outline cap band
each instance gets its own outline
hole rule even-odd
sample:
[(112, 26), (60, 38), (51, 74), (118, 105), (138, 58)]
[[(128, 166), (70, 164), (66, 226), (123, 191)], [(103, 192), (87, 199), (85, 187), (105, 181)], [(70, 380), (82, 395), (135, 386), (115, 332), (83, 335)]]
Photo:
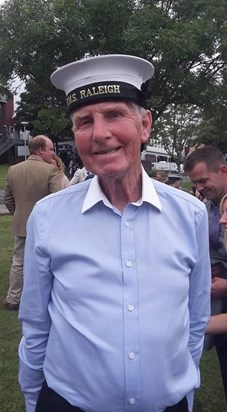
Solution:
[(101, 101), (114, 100), (128, 100), (133, 101), (140, 105), (144, 105), (145, 101), (144, 96), (145, 98), (145, 94), (132, 85), (124, 82), (108, 81), (110, 82), (99, 82), (91, 84), (86, 85), (82, 87), (74, 89), (68, 93), (67, 98), (67, 103), (68, 109), (70, 113), (78, 107), (84, 104), (90, 104)]

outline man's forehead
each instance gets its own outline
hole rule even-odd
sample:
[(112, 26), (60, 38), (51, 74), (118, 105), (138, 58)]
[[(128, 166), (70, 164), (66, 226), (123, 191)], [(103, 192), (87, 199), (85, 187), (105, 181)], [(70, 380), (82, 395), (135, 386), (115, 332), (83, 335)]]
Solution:
[(108, 102), (101, 102), (83, 106), (79, 108), (72, 113), (71, 117), (74, 118), (80, 117), (87, 114), (97, 112), (102, 112), (112, 110), (116, 110), (122, 108), (127, 108), (129, 104), (128, 102), (124, 101), (118, 102), (110, 101)]
[(206, 163), (207, 162), (200, 162), (196, 163), (192, 170), (191, 170), (189, 174), (199, 173), (203, 174), (207, 173), (211, 173), (214, 172), (213, 168)]
[(50, 139), (46, 139), (46, 145), (48, 148), (52, 148), (53, 147), (53, 143)]

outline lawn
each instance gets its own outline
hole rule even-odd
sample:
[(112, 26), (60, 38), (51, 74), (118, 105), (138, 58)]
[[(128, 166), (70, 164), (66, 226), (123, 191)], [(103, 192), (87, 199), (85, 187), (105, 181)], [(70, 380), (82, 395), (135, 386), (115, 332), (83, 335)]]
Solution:
[[(0, 216), (0, 308), (0, 406), (1, 412), (24, 412), (24, 404), (22, 395), (21, 395), (17, 380), (18, 368), (18, 359), (17, 350), (19, 341), (21, 337), (21, 327), (17, 317), (17, 313), (5, 311), (1, 303), (4, 299), (8, 286), (8, 278), (12, 256), (13, 239), (10, 233), (11, 216)], [(202, 385), (200, 389), (196, 391), (194, 412), (224, 412), (226, 408), (220, 374), (215, 351), (212, 351), (203, 354), (201, 365), (201, 373)]]
[(0, 298), (0, 406), (1, 412), (24, 412), (24, 405), (23, 398), (20, 392), (17, 381), (18, 367), (18, 360), (17, 351), (18, 345), (21, 335), (21, 329), (20, 324), (17, 318), (17, 312), (10, 312), (4, 309), (2, 305), (8, 286), (8, 279), (12, 256), (13, 238), (10, 233), (11, 216), (0, 216)]
[(5, 184), (6, 176), (9, 166), (8, 164), (2, 164), (4, 165), (0, 165), (0, 189), (4, 189)]

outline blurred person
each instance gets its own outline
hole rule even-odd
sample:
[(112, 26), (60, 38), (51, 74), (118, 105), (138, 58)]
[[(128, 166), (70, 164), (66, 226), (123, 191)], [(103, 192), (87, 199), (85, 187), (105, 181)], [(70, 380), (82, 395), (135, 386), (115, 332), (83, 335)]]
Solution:
[(220, 224), (222, 224), (224, 228), (224, 241), (223, 239), (224, 246), (227, 252), (227, 194), (225, 194), (221, 200), (220, 205), (220, 212), (221, 216), (220, 220)]
[(184, 173), (184, 166), (182, 162), (179, 167), (179, 171), (182, 176)]
[(194, 196), (198, 198), (200, 200), (204, 202), (207, 200), (205, 199), (203, 194), (197, 190), (195, 186), (192, 186), (189, 191), (189, 193), (190, 193)]
[(53, 156), (52, 161), (51, 163), (56, 166), (57, 166), (59, 172), (61, 184), (61, 188), (63, 189), (70, 186), (70, 184), (69, 180), (65, 174), (65, 166), (62, 160), (58, 155), (54, 153)]
[(69, 166), (69, 175), (71, 176), (73, 173), (74, 161), (71, 157), (69, 164), (68, 168)]
[(6, 207), (13, 216), (12, 227), (12, 232), (15, 237), (14, 246), (13, 259), (9, 277), (9, 287), (6, 298), (3, 304), (6, 309), (13, 311), (18, 310), (23, 284), (23, 264), (24, 248), (26, 236), (26, 223), (34, 205), (38, 200), (53, 192), (57, 191), (61, 188), (59, 176), (57, 168), (51, 165), (54, 152), (53, 143), (49, 138), (43, 135), (38, 135), (29, 141), (29, 147), (30, 155), (28, 159), (9, 168), (6, 180), (6, 184), (4, 194), (4, 202)]
[(165, 170), (157, 170), (156, 174), (155, 175), (155, 179), (161, 182), (165, 183), (167, 179), (167, 174)]
[(70, 185), (74, 185), (78, 183), (82, 182), (88, 179), (89, 178), (93, 177), (93, 174), (89, 172), (83, 164), (82, 160), (79, 158), (78, 162), (78, 166), (74, 173), (74, 174), (71, 180), (70, 181)]
[[(222, 314), (211, 316), (206, 333), (213, 334), (220, 334), (227, 333), (227, 313), (222, 313)], [(224, 233), (224, 245), (227, 252), (227, 194), (225, 195), (224, 195), (220, 203), (220, 209), (221, 217), (220, 222), (223, 226), (225, 230)], [(227, 292), (227, 280), (225, 280), (225, 288)]]
[(53, 84), (66, 92), (68, 107), (71, 117), (76, 147), (84, 165), (96, 176), (80, 185), (74, 185), (37, 203), (29, 219), (25, 256), (25, 280), (19, 316), (23, 327), (23, 336), (19, 348), (20, 366), (19, 381), (26, 400), (26, 412), (75, 411), (112, 412), (122, 411), (147, 412), (187, 412), (192, 410), (193, 389), (199, 386), (199, 363), (202, 351), (204, 334), (210, 312), (210, 270), (208, 250), (208, 221), (204, 204), (183, 191), (179, 194), (169, 186), (149, 178), (141, 164), (141, 144), (146, 142), (150, 135), (152, 121), (151, 112), (144, 108), (147, 95), (147, 81), (152, 77), (154, 69), (151, 63), (135, 56), (117, 55), (107, 55), (83, 59), (60, 68), (51, 77)]
[[(211, 298), (211, 315), (215, 315), (227, 312), (227, 256), (226, 247), (224, 241), (224, 227), (220, 223), (220, 201), (227, 192), (227, 167), (224, 155), (218, 148), (211, 146), (204, 146), (190, 153), (185, 160), (184, 169), (196, 188), (206, 199), (205, 205), (208, 211), (209, 223), (209, 234), (210, 256), (212, 275)], [(204, 344), (204, 349), (209, 350), (215, 345), (219, 361), (226, 400), (227, 402), (227, 334), (222, 334), (218, 335), (207, 335)]]
[(172, 187), (179, 189), (181, 189), (181, 177), (176, 175), (169, 175), (168, 177), (167, 184)]

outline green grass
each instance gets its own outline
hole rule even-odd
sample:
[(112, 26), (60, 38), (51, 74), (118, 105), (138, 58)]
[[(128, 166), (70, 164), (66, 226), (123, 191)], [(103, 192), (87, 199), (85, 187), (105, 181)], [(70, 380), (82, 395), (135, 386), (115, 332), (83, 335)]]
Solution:
[[(21, 335), (21, 326), (17, 318), (17, 313), (8, 311), (4, 309), (1, 303), (4, 299), (8, 286), (8, 279), (12, 256), (13, 239), (10, 233), (11, 216), (0, 216), (0, 408), (1, 412), (24, 412), (24, 402), (19, 387), (17, 378), (18, 372), (18, 359), (17, 350)], [(216, 354), (213, 350), (203, 354), (201, 365), (201, 376), (202, 384), (200, 389), (196, 391), (195, 400), (194, 412), (224, 412), (226, 408), (223, 389)]]
[(8, 284), (9, 274), (12, 258), (13, 242), (14, 240), (10, 233), (10, 229), (12, 217), (10, 216), (0, 216), (0, 299), (0, 406), (1, 412), (24, 412), (24, 401), (19, 388), (17, 379), (18, 371), (18, 359), (17, 350), (21, 335), (21, 326), (17, 318), (17, 312), (10, 312), (4, 309), (2, 303), (6, 295)]
[(0, 189), (4, 189), (6, 178), (7, 173), (9, 166), (8, 164), (2, 164), (4, 165), (0, 165)]

